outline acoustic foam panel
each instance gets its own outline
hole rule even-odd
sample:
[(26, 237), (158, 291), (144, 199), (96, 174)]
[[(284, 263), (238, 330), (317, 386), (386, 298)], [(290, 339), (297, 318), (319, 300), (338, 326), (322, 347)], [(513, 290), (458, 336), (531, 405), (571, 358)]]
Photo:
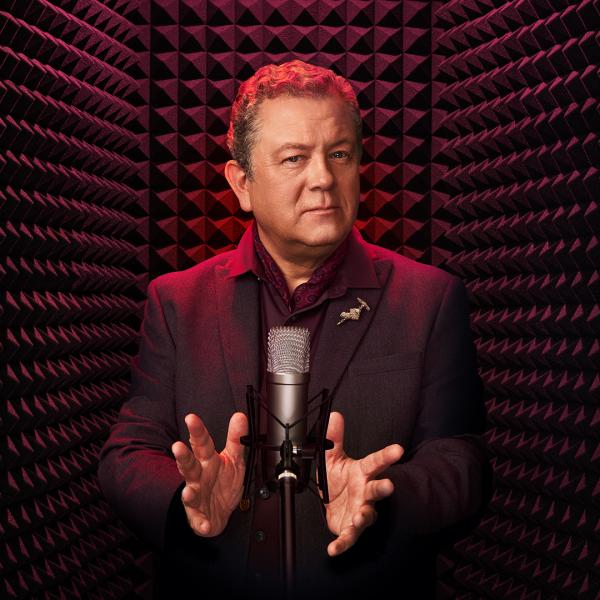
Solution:
[(250, 219), (241, 209), (223, 177), (223, 166), (229, 157), (225, 144), (231, 105), (239, 84), (264, 64), (297, 58), (334, 69), (348, 78), (357, 90), (364, 120), (365, 147), (361, 182), (364, 201), (360, 208), (359, 224), (365, 236), (416, 258), (429, 260), (430, 239), (428, 138), (430, 111), (423, 101), (431, 95), (429, 37), (430, 3), (412, 3), (408, 9), (394, 1), (316, 1), (298, 2), (276, 1), (229, 1), (203, 2), (189, 1), (153, 2), (150, 43), (152, 49), (150, 119), (152, 129), (150, 215), (152, 224), (151, 275), (187, 267), (234, 246)]
[(139, 40), (136, 24), (145, 22), (137, 2), (116, 0), (102, 4), (94, 0), (6, 1), (0, 14), (0, 171), (2, 311), (6, 328), (2, 343), (2, 408), (3, 470), (0, 531), (4, 548), (0, 561), (3, 598), (102, 598), (129, 597), (149, 584), (142, 567), (148, 554), (119, 523), (99, 489), (96, 474), (98, 453), (127, 391), (130, 358), (135, 345), (141, 303), (147, 282), (145, 251), (143, 195), (147, 156), (142, 153), (140, 106), (144, 106)]
[[(441, 575), (444, 594), (459, 597), (593, 597), (598, 588), (596, 491), (597, 377), (591, 374), (597, 363), (597, 299), (591, 288), (596, 282), (595, 263), (595, 237), (585, 245), (585, 232), (597, 230), (597, 212), (591, 193), (595, 170), (565, 172), (564, 160), (579, 163), (580, 151), (565, 131), (576, 131), (588, 152), (595, 150), (597, 75), (592, 57), (597, 50), (597, 14), (592, 3), (528, 2), (186, 2), (164, 0), (144, 4), (144, 15), (129, 2), (110, 7), (137, 25), (139, 65), (145, 70), (136, 72), (138, 121), (129, 122), (149, 163), (135, 159), (143, 184), (136, 185), (138, 218), (137, 261), (154, 274), (190, 265), (234, 245), (247, 222), (222, 177), (228, 109), (238, 84), (264, 63), (298, 57), (337, 69), (357, 86), (366, 124), (360, 224), (366, 237), (413, 257), (453, 270), (467, 282), (476, 310), (473, 316), (492, 427), (488, 435), (494, 458), (497, 488), (492, 504), (478, 531), (446, 556)], [(565, 54), (574, 71), (586, 72), (575, 84), (570, 70), (564, 79), (580, 95), (570, 104), (554, 74), (565, 67)], [(542, 141), (555, 129), (563, 143), (532, 154), (524, 151), (534, 130)], [(144, 576), (122, 572), (113, 595), (124, 597)], [(593, 90), (581, 104), (581, 80)], [(68, 10), (87, 5), (91, 16), (98, 4), (76, 2)], [(510, 126), (529, 114), (533, 122), (522, 127)], [(556, 155), (562, 162), (552, 171)]]
[(434, 242), (436, 255), (446, 255), (444, 266), (466, 282), (473, 306), (472, 323), (486, 395), (489, 425), (486, 436), (493, 456), (496, 486), (492, 501), (477, 531), (446, 556), (445, 589), (462, 598), (598, 598), (600, 582), (598, 479), (599, 466), (600, 384), (598, 373), (598, 216), (599, 114), (598, 44), (600, 17), (597, 3), (550, 1), (497, 2), (470, 0), (444, 3), (436, 12), (434, 22), (433, 168), (432, 219), (441, 235)]

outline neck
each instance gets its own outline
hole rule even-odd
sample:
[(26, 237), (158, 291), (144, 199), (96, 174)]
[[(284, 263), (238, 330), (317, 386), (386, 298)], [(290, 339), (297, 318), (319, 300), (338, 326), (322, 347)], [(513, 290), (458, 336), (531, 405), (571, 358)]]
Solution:
[(285, 279), (290, 295), (299, 285), (308, 282), (315, 270), (324, 263), (331, 254), (335, 251), (337, 246), (325, 246), (314, 248), (307, 248), (303, 251), (296, 254), (288, 254), (279, 252), (277, 248), (261, 237), (263, 244), (281, 271)]
[(309, 281), (315, 270), (325, 261), (329, 254), (319, 259), (311, 260), (306, 260), (300, 263), (296, 260), (289, 260), (275, 255), (269, 250), (275, 261), (281, 270), (286, 282), (288, 289), (291, 294), (300, 285)]

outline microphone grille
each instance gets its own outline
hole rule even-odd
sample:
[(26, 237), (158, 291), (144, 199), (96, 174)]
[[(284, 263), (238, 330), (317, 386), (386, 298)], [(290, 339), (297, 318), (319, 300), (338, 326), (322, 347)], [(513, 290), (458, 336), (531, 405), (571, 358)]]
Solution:
[(310, 343), (310, 331), (304, 327), (286, 326), (279, 326), (270, 328), (268, 335), (267, 362), (267, 371), (271, 373), (308, 373), (309, 369)]

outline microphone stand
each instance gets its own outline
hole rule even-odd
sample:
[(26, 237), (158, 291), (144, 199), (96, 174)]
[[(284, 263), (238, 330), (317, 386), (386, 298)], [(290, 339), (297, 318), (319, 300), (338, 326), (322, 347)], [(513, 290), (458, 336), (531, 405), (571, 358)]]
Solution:
[(286, 425), (286, 438), (282, 444), (281, 449), (282, 460), (277, 469), (280, 495), (281, 535), (281, 545), (284, 581), (286, 597), (291, 598), (295, 584), (296, 543), (295, 518), (295, 495), (297, 490), (298, 468), (293, 459), (293, 445), (289, 437), (289, 427)]
[[(307, 487), (310, 474), (310, 463), (297, 461), (310, 461), (316, 458), (318, 479), (317, 484), (321, 492), (323, 504), (329, 503), (325, 456), (325, 451), (333, 447), (333, 442), (325, 438), (331, 410), (332, 399), (327, 389), (308, 401), (308, 407), (319, 395), (322, 399), (317, 405), (307, 410), (306, 414), (293, 423), (282, 423), (269, 409), (252, 386), (248, 385), (246, 396), (248, 409), (249, 435), (240, 438), (240, 442), (249, 448), (246, 466), (240, 510), (247, 511), (250, 507), (250, 486), (259, 456), (268, 451), (279, 451), (282, 460), (276, 466), (273, 480), (278, 487), (280, 499), (281, 539), (281, 559), (286, 597), (292, 598), (295, 583), (296, 546), (295, 495)], [(262, 405), (269, 417), (276, 420), (285, 432), (285, 439), (279, 447), (266, 443), (266, 434), (260, 434), (260, 409)], [(295, 445), (290, 438), (290, 430), (300, 421), (318, 409), (319, 415), (304, 443)]]

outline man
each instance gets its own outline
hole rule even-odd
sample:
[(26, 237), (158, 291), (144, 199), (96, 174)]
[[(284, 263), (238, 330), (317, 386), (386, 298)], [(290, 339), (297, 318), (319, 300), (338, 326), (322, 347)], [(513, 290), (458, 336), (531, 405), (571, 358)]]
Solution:
[[(236, 593), (278, 597), (279, 534), (278, 497), (269, 492), (257, 471), (250, 512), (239, 511), (245, 463), (240, 437), (248, 432), (244, 393), (248, 383), (264, 392), (266, 335), (271, 326), (295, 324), (311, 331), (311, 397), (326, 387), (335, 395), (327, 436), (335, 447), (326, 453), (330, 500), (323, 513), (319, 497), (307, 490), (297, 496), (297, 590), (311, 598), (387, 590), (391, 583), (409, 598), (432, 597), (435, 578), (433, 569), (438, 534), (476, 514), (483, 502), (483, 475), (486, 459), (480, 436), (484, 425), (484, 412), (469, 328), (464, 287), (455, 277), (364, 242), (354, 227), (358, 205), (361, 123), (356, 98), (349, 83), (329, 70), (294, 61), (261, 68), (241, 86), (232, 110), (228, 144), (234, 158), (225, 165), (225, 175), (243, 210), (254, 213), (254, 220), (236, 248), (186, 271), (157, 278), (149, 287), (139, 355), (133, 365), (132, 392), (104, 448), (99, 473), (103, 490), (127, 524), (162, 553), (161, 590), (169, 597), (178, 589), (213, 590), (223, 597)], [(363, 305), (356, 321), (340, 316)]]

